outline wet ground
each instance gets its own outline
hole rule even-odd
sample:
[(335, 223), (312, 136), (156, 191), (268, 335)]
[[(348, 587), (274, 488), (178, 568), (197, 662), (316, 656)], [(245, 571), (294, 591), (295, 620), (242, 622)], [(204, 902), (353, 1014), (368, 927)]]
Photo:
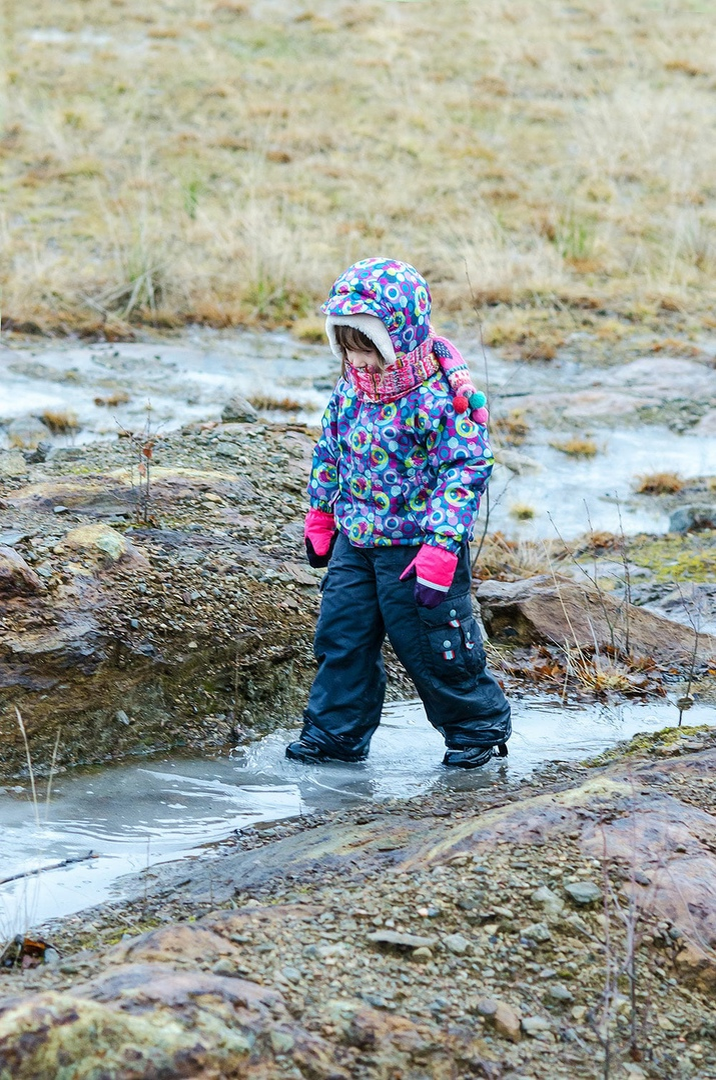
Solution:
[[(28, 786), (7, 787), (0, 798), (0, 874), (2, 878), (94, 853), (92, 858), (0, 885), (0, 938), (98, 903), (114, 895), (113, 883), (122, 875), (190, 854), (239, 830), (281, 819), (401, 798), (489, 788), (496, 780), (518, 782), (545, 762), (574, 761), (589, 757), (638, 732), (658, 730), (677, 722), (677, 710), (671, 703), (571, 706), (538, 695), (514, 701), (514, 730), (508, 759), (474, 772), (454, 773), (441, 768), (442, 739), (429, 725), (418, 702), (397, 703), (387, 707), (368, 762), (359, 766), (331, 765), (309, 768), (287, 762), (282, 751), (292, 732), (279, 731), (230, 757), (207, 759), (161, 756), (107, 769), (66, 773), (56, 778), (49, 806), (40, 800), (37, 822)], [(709, 723), (712, 709), (695, 706), (688, 715), (690, 724)]]

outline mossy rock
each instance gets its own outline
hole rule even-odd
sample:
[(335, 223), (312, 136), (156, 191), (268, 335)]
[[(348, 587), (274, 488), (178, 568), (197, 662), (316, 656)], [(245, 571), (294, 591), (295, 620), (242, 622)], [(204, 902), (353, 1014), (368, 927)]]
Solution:
[(619, 742), (615, 746), (584, 762), (588, 767), (600, 767), (623, 759), (637, 757), (648, 757), (657, 751), (661, 753), (666, 749), (672, 749), (678, 753), (679, 744), (684, 740), (713, 730), (707, 724), (697, 726), (670, 726), (654, 732), (640, 732), (630, 739)]

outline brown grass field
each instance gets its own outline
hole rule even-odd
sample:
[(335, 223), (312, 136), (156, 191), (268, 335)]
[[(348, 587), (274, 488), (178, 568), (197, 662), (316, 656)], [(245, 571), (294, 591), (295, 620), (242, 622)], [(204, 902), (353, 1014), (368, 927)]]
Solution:
[(361, 2), (286, 0), (3, 0), (0, 138), (0, 273), (3, 325), (11, 329), (124, 336), (138, 325), (173, 328), (192, 322), (216, 326), (295, 326), (299, 333), (315, 333), (317, 306), (335, 276), (354, 259), (380, 254), (406, 259), (426, 273), (443, 319), (468, 321), (479, 307), (489, 343), (548, 358), (570, 330), (587, 328), (612, 343), (641, 330), (693, 339), (716, 324), (716, 63), (713, 0), (436, 0)]

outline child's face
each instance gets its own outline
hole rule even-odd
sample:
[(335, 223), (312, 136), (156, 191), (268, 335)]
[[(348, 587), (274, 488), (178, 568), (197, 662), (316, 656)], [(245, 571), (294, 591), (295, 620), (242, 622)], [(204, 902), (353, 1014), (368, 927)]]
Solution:
[(380, 355), (374, 350), (367, 352), (352, 350), (346, 350), (345, 353), (347, 363), (352, 367), (356, 369), (367, 369), (376, 370), (380, 365)]

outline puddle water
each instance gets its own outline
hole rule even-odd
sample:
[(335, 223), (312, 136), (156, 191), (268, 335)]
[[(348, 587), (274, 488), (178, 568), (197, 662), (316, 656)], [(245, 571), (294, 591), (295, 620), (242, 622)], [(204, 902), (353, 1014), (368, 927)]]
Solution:
[[(113, 896), (113, 883), (122, 875), (197, 852), (203, 845), (222, 840), (233, 830), (268, 821), (431, 792), (489, 787), (499, 777), (517, 780), (545, 761), (574, 760), (588, 756), (640, 731), (653, 731), (676, 723), (677, 709), (667, 702), (573, 707), (536, 696), (514, 701), (514, 729), (509, 758), (473, 772), (449, 772), (440, 766), (444, 746), (441, 737), (430, 727), (418, 701), (387, 706), (366, 764), (304, 767), (284, 759), (284, 746), (295, 732), (277, 732), (232, 757), (214, 759), (156, 758), (100, 770), (58, 776), (49, 808), (40, 805), (38, 825), (26, 790), (8, 788), (0, 797), (0, 879), (92, 853), (97, 857), (0, 885), (0, 939), (46, 921), (87, 908)], [(689, 724), (712, 722), (712, 709), (696, 705), (689, 714)]]
[[(337, 375), (337, 363), (325, 346), (301, 343), (287, 333), (256, 334), (192, 330), (177, 340), (85, 346), (55, 345), (0, 351), (3, 394), (0, 403), (0, 448), (9, 444), (3, 426), (18, 416), (39, 415), (45, 410), (74, 412), (81, 428), (76, 436), (54, 438), (55, 445), (117, 438), (120, 430), (140, 431), (146, 422), (146, 405), (151, 402), (151, 427), (168, 432), (188, 422), (219, 418), (224, 404), (232, 394), (290, 401), (293, 409), (261, 411), (264, 418), (317, 424)], [(663, 533), (669, 522), (656, 500), (633, 499), (634, 477), (654, 471), (674, 471), (686, 477), (716, 473), (716, 437), (675, 434), (664, 427), (641, 425), (616, 430), (590, 425), (599, 452), (591, 459), (570, 458), (549, 444), (569, 434), (535, 428), (519, 453), (537, 462), (538, 470), (517, 475), (504, 466), (496, 468), (491, 485), (490, 529), (518, 538), (555, 538), (557, 529), (568, 540), (593, 527), (597, 530)], [(569, 360), (519, 366), (490, 354), (488, 364), (490, 387), (507, 409), (518, 404), (525, 386), (532, 394), (584, 389), (593, 385), (594, 373)], [(517, 504), (530, 506), (535, 514), (529, 521), (517, 521), (512, 513)], [(484, 366), (474, 358), (471, 362), (479, 385), (485, 384)], [(130, 400), (109, 405), (97, 404), (125, 394)]]

